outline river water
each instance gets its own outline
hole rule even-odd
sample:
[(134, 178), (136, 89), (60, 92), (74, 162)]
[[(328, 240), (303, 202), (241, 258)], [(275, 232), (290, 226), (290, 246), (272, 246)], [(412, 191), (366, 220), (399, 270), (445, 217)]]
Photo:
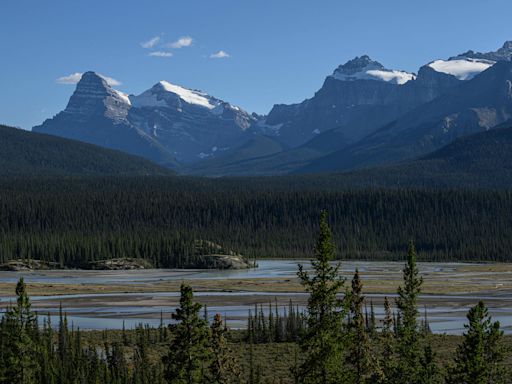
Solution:
[[(495, 281), (496, 272), (472, 264), (450, 263), (419, 263), (420, 272), (425, 278), (447, 283), (446, 293), (435, 295), (422, 295), (419, 301), (421, 317), (426, 309), (430, 327), (434, 333), (461, 334), (464, 330), (466, 311), (480, 299), (486, 302), (494, 319), (499, 320), (505, 333), (512, 334), (512, 289), (502, 289), (512, 286), (512, 271), (505, 270), (499, 277), (499, 281)], [(61, 303), (67, 313), (69, 322), (82, 329), (109, 329), (130, 328), (142, 323), (158, 326), (162, 315), (165, 324), (170, 322), (170, 315), (178, 304), (179, 296), (177, 292), (75, 294), (52, 296), (32, 296), (33, 307), (40, 315), (50, 313), (53, 324), (57, 324), (55, 316)], [(303, 263), (306, 270), (310, 268), (309, 262), (297, 260), (259, 260), (258, 268), (247, 270), (221, 271), (217, 270), (145, 270), (123, 271), (81, 271), (77, 270), (18, 272), (0, 272), (0, 283), (16, 282), (22, 275), (27, 282), (54, 284), (107, 285), (152, 284), (168, 281), (176, 281), (222, 279), (292, 279), (296, 277), (297, 263)], [(218, 313), (224, 316), (229, 326), (233, 328), (245, 328), (248, 311), (258, 304), (263, 304), (263, 312), (268, 313), (269, 307), (268, 303), (272, 303), (272, 310), (283, 313), (290, 300), (301, 309), (306, 303), (308, 297), (303, 293), (223, 291), (219, 292), (195, 292), (196, 299), (207, 306), (209, 318)], [(397, 280), (400, 276), (403, 262), (366, 262), (348, 261), (342, 263), (342, 272), (348, 279), (357, 266), (363, 277), (363, 281), (376, 280), (380, 281)], [(450, 295), (448, 283), (454, 281), (471, 286), (493, 283), (500, 289), (481, 290), (477, 294), (465, 291)], [(367, 296), (367, 302), (373, 301), (377, 320), (381, 319), (383, 312), (382, 304), (384, 295), (375, 293)], [(0, 297), (0, 303), (8, 303), (13, 297)]]

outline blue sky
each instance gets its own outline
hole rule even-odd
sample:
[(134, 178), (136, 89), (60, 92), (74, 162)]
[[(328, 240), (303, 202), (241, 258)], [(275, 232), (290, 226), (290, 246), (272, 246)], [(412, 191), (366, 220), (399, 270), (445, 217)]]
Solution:
[[(358, 55), (367, 54), (389, 68), (416, 72), (421, 65), (438, 58), (445, 58), (470, 49), (481, 51), (495, 50), (512, 37), (510, 19), (512, 4), (511, 0), (434, 0), (424, 1), (402, 0), (376, 1), (310, 0), (203, 0), (149, 0), (145, 1), (117, 0), (2, 0), (0, 7), (0, 122), (29, 129), (63, 109), (74, 89), (73, 85), (59, 83), (56, 79), (92, 69), (121, 82), (116, 88), (125, 92), (138, 94), (163, 79), (186, 87), (200, 89), (252, 112), (267, 113), (273, 104), (299, 102), (313, 94), (335, 67)], [(212, 57), (222, 51), (230, 57)], [(150, 56), (150, 52), (164, 52), (156, 56)]]

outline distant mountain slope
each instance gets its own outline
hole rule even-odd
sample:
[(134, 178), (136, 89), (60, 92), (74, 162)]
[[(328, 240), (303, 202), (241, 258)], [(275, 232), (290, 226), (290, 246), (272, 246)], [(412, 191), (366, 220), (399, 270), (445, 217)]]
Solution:
[(0, 175), (33, 175), (37, 176), (54, 175), (170, 175), (172, 172), (148, 161), (122, 152), (101, 148), (94, 145), (79, 142), (43, 134), (34, 133), (6, 126), (0, 124)]
[(504, 61), (497, 63), (471, 80), (465, 82), (448, 93), (415, 109), (348, 148), (338, 151), (316, 160), (297, 171), (306, 173), (342, 171), (392, 163), (425, 155), (451, 142), (459, 137), (488, 130), (512, 118), (512, 62)]
[[(180, 171), (187, 174), (204, 175), (215, 177), (229, 175), (233, 176), (238, 175), (257, 174), (257, 170), (253, 169), (258, 159), (265, 159), (275, 154), (281, 154), (284, 148), (283, 144), (274, 138), (263, 135), (255, 135), (250, 140), (238, 147), (224, 153), (220, 153), (214, 159), (206, 159), (190, 166), (181, 168)], [(248, 170), (247, 164), (253, 168)]]
[(290, 149), (281, 144), (277, 138), (257, 135), (247, 144), (233, 150), (214, 160), (207, 160), (182, 170), (186, 173), (211, 176), (265, 176), (286, 174), (307, 165), (312, 161), (336, 150), (346, 142), (342, 133), (336, 130), (331, 130), (317, 136), (304, 145)]
[(460, 138), (440, 149), (419, 159), (390, 166), (372, 168), (348, 173), (330, 176), (334, 179), (339, 178), (343, 186), (370, 186), (387, 187), (391, 186), (412, 187), (473, 187), (496, 188), (512, 188), (512, 120), (492, 130)]

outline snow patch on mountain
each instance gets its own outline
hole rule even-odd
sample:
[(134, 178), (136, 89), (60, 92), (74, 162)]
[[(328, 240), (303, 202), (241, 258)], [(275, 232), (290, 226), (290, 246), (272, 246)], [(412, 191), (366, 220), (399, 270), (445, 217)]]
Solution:
[(200, 106), (210, 109), (214, 109), (219, 103), (219, 101), (212, 98), (208, 95), (202, 92), (188, 89), (177, 85), (172, 84), (166, 81), (160, 81), (160, 83), (165, 90), (169, 92), (173, 93), (177, 95), (184, 101), (190, 104), (194, 104)]
[(369, 80), (382, 81), (400, 85), (407, 83), (407, 82), (416, 78), (415, 74), (403, 71), (386, 69), (383, 65), (376, 61), (371, 60), (368, 56), (357, 57), (338, 67), (334, 72), (332, 76), (334, 78), (341, 81)]
[(427, 65), (436, 71), (454, 76), (460, 80), (469, 80), (490, 67), (496, 63), (493, 61), (484, 59), (464, 58), (461, 57), (448, 60), (437, 60), (430, 63)]
[(131, 103), (130, 99), (128, 95), (120, 91), (116, 90), (114, 90), (122, 101), (131, 106)]
[(367, 80), (372, 80), (388, 82), (393, 84), (402, 85), (406, 83), (411, 80), (415, 80), (415, 75), (410, 73), (401, 71), (393, 70), (386, 70), (366, 68), (361, 71), (350, 75), (340, 73), (336, 73), (332, 76), (338, 80), (344, 81)]
[(132, 106), (137, 108), (148, 107), (166, 107), (167, 105), (165, 99), (158, 97), (158, 92), (155, 91), (154, 88), (152, 88), (136, 96), (130, 94), (130, 101)]

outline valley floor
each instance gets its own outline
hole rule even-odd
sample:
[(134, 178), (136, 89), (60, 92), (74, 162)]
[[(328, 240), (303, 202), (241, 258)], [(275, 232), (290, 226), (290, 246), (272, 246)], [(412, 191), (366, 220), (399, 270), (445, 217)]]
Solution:
[[(284, 311), (290, 301), (301, 308), (308, 299), (296, 277), (297, 265), (299, 261), (309, 268), (309, 261), (291, 260), (260, 260), (258, 269), (231, 271), (207, 270), (80, 271), (76, 270), (20, 272), (0, 272), (0, 300), (6, 302), (10, 301), (16, 280), (22, 275), (27, 282), (34, 310), (42, 314), (56, 315), (61, 303), (73, 324), (83, 329), (121, 329), (124, 323), (128, 329), (140, 323), (147, 323), (158, 327), (161, 314), (165, 323), (170, 321), (170, 314), (177, 306), (179, 299), (179, 287), (182, 281), (187, 281), (193, 287), (198, 301), (207, 306), (211, 318), (216, 312), (225, 316), (230, 328), (245, 328), (248, 312), (256, 305), (262, 305), (265, 312), (272, 306), (278, 305), (278, 311)], [(462, 334), (466, 311), (480, 299), (485, 301), (495, 319), (499, 319), (506, 334), (512, 334), (512, 264), (419, 263), (420, 273), (425, 279), (419, 306), (426, 309), (431, 329), (436, 333)], [(348, 280), (357, 266), (362, 276), (368, 305), (373, 302), (377, 319), (381, 318), (384, 295), (393, 297), (400, 282), (403, 263), (397, 262), (343, 261), (342, 273)]]

